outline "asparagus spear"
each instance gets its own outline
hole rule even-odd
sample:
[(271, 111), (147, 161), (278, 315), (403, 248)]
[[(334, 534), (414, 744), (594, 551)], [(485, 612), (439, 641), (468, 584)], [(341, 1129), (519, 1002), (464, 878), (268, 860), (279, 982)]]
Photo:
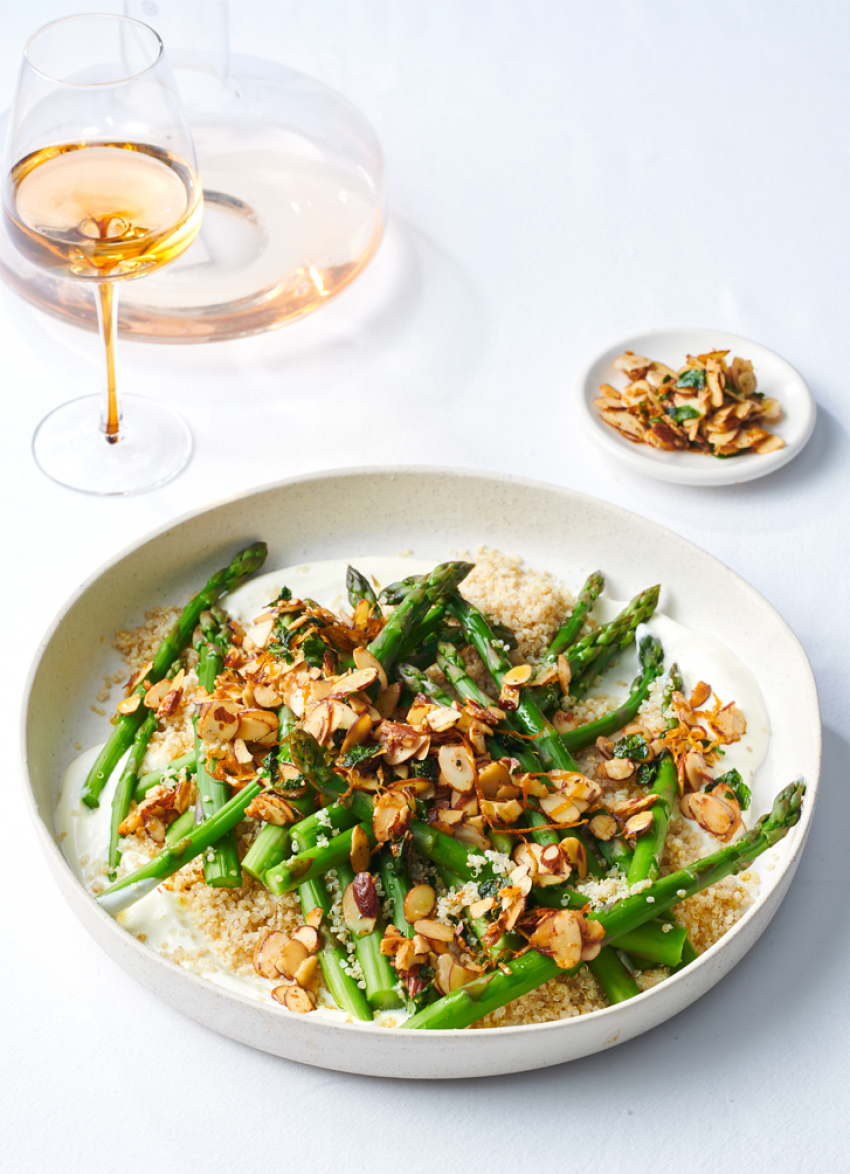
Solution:
[[(749, 866), (756, 857), (779, 842), (798, 821), (805, 785), (799, 778), (776, 796), (771, 813), (761, 818), (751, 831), (736, 842), (686, 868), (659, 879), (638, 895), (626, 898), (608, 912), (587, 915), (604, 926), (607, 941), (634, 929), (674, 904)], [(455, 1029), (465, 1027), (562, 972), (553, 960), (530, 950), (508, 965), (487, 974), (436, 1002), (402, 1024), (405, 1029)]]
[(623, 647), (630, 642), (639, 623), (644, 622), (651, 617), (657, 605), (660, 589), (658, 584), (643, 591), (633, 598), (615, 618), (579, 641), (571, 649), (568, 657), (572, 678), (575, 680), (599, 659), (605, 651)]
[(385, 847), (377, 857), (382, 884), (387, 898), (392, 904), (392, 923), (399, 932), (408, 936), (413, 936), (414, 930), (407, 920), (404, 910), (404, 899), (411, 887), (411, 881), (405, 864), (402, 858), (393, 854), (389, 847)]
[(352, 607), (356, 607), (361, 600), (365, 599), (370, 604), (374, 606), (377, 602), (377, 596), (368, 579), (355, 568), (349, 565), (346, 570), (346, 588), (349, 601)]
[(353, 836), (357, 826), (361, 827), (369, 839), (370, 847), (374, 847), (376, 842), (371, 824), (360, 824), (353, 827), (330, 840), (327, 845), (312, 844), (287, 860), (266, 871), (263, 880), (272, 893), (279, 896), (296, 888), (302, 883), (323, 875), (333, 869), (339, 869), (350, 856)]
[[(385, 928), (383, 922), (379, 919), (373, 931), (360, 935), (352, 934), (356, 956), (361, 968), (366, 985), (366, 996), (372, 1008), (376, 1010), (388, 1010), (401, 1007), (404, 1003), (398, 992), (398, 977), (385, 956), (381, 954), (380, 947)], [(354, 870), (347, 860), (337, 866), (337, 875), (340, 887), (343, 892), (355, 878)]]
[(411, 590), (424, 579), (424, 575), (414, 575), (393, 583), (382, 589), (378, 597), (379, 602), (391, 606), (395, 606), (401, 603)]
[(114, 794), (112, 803), (108, 852), (109, 880), (115, 880), (115, 874), (121, 855), (119, 844), (119, 827), (128, 815), (131, 801), (134, 795), (138, 774), (138, 770), (144, 757), (148, 743), (158, 724), (158, 720), (155, 711), (150, 710), (136, 733), (126, 762)]
[[(205, 853), (203, 866), (206, 884), (216, 888), (239, 888), (243, 882), (234, 828), (224, 835)], [(212, 777), (207, 768), (206, 751), (195, 727), (196, 781), (201, 814), (204, 820), (216, 814), (229, 802), (232, 792), (228, 784)], [(194, 641), (199, 654), (198, 677), (200, 686), (209, 693), (213, 692), (217, 678), (223, 666), (223, 658), (218, 647), (203, 636)], [(197, 727), (197, 716), (192, 723)]]
[(320, 928), (320, 945), (318, 956), (325, 984), (337, 1006), (364, 1021), (372, 1021), (373, 1013), (364, 993), (347, 971), (349, 964), (347, 951), (336, 939), (331, 928), (332, 901), (326, 886), (322, 880), (315, 878), (300, 885), (297, 892), (304, 917), (317, 907), (323, 910), (323, 922)]
[(655, 782), (649, 793), (658, 796), (651, 810), (652, 822), (647, 830), (638, 837), (627, 876), (630, 886), (646, 879), (654, 880), (658, 874), (661, 856), (664, 847), (675, 798), (678, 792), (678, 784), (675, 760), (666, 753), (659, 766)]
[[(171, 665), (189, 644), (202, 612), (211, 608), (222, 594), (233, 590), (262, 565), (267, 555), (267, 545), (259, 541), (238, 553), (228, 566), (211, 577), (201, 592), (188, 602), (175, 626), (160, 644), (146, 678), (152, 685), (163, 678)], [(141, 703), (133, 713), (120, 715), (110, 736), (84, 783), (81, 796), (83, 802), (91, 808), (99, 807), (99, 796), (120, 759), (130, 746), (137, 730), (144, 720), (146, 711)], [(144, 683), (140, 681), (134, 691), (142, 697), (146, 691)]]
[(390, 668), (413, 629), (425, 615), (431, 607), (440, 603), (462, 580), (471, 571), (473, 564), (458, 561), (438, 565), (428, 576), (413, 586), (389, 618), (381, 632), (369, 646), (369, 650), (386, 670)]
[(621, 960), (616, 950), (610, 946), (605, 946), (596, 957), (588, 963), (588, 967), (611, 1005), (625, 1001), (641, 993), (638, 985)]
[(196, 767), (197, 757), (194, 749), (161, 767), (146, 773), (138, 778), (132, 797), (137, 803), (142, 801), (153, 787), (162, 783), (163, 779), (177, 774), (182, 770), (186, 770), (188, 774), (193, 774)]
[(632, 721), (654, 682), (663, 670), (663, 649), (656, 638), (647, 633), (641, 640), (639, 646), (639, 657), (642, 671), (632, 684), (629, 696), (625, 702), (615, 710), (594, 721), (561, 735), (562, 742), (572, 754), (594, 743), (599, 736), (606, 736), (617, 731)]
[[(289, 853), (291, 826), (278, 826), (267, 822), (261, 829), (242, 861), (242, 869), (262, 884), (264, 873), (283, 861)], [(279, 725), (278, 729), (279, 745), (271, 761), (290, 761), (288, 744), (284, 741), (297, 720), (292, 712), (286, 705), (282, 705), (278, 713)], [(289, 800), (293, 807), (305, 817), (312, 811), (312, 793), (304, 799)]]
[[(469, 858), (477, 854), (462, 842), (417, 819), (412, 819), (410, 827), (414, 847), (423, 855), (467, 880), (495, 879), (496, 874), (489, 864), (482, 866)], [(328, 765), (321, 747), (312, 736), (304, 730), (295, 729), (290, 736), (290, 745), (294, 761), (305, 778), (323, 794), (338, 796), (347, 794), (347, 784)], [(337, 836), (327, 847), (310, 850), (311, 860), (305, 864), (299, 863), (295, 868), (308, 867), (313, 875), (317, 875), (334, 865), (325, 862), (333, 859), (338, 850), (335, 846), (342, 836)], [(355, 790), (350, 794), (351, 810), (364, 822), (364, 831), (373, 836), (371, 825), (374, 801), (364, 792)], [(271, 888), (277, 870), (272, 870), (272, 874), (266, 874), (266, 882)], [(291, 862), (281, 868), (292, 866)]]
[[(534, 740), (534, 750), (547, 770), (556, 769), (578, 772), (577, 764), (563, 744), (554, 728), (541, 712), (528, 689), (520, 691), (518, 706), (511, 716)], [(475, 647), (497, 684), (501, 687), (502, 679), (512, 666), (508, 656), (494, 639), (483, 614), (456, 593), (449, 602), (449, 610), (461, 624), (467, 637)], [(578, 829), (570, 829), (567, 834), (580, 840), (586, 850), (588, 871), (594, 876), (602, 876), (604, 872)]]
[(262, 788), (259, 782), (251, 782), (232, 797), (228, 804), (204, 823), (198, 824), (181, 839), (174, 842), (166, 841), (165, 847), (152, 859), (133, 873), (120, 879), (96, 897), (113, 917), (144, 896), (177, 871), (217, 842), (220, 837), (233, 828), (243, 818), (245, 810)]
[(597, 571), (589, 575), (580, 592), (572, 611), (565, 619), (555, 634), (545, 655), (545, 660), (551, 663), (557, 662), (558, 656), (563, 653), (575, 643), (585, 619), (604, 587), (604, 578), (601, 572)]

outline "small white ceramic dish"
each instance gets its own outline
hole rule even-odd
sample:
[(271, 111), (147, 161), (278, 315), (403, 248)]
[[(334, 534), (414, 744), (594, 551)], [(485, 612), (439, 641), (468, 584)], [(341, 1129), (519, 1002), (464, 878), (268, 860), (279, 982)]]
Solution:
[[(804, 378), (784, 359), (764, 346), (727, 332), (695, 328), (668, 328), (638, 334), (611, 345), (585, 365), (578, 374), (574, 387), (577, 407), (583, 427), (594, 443), (635, 472), (669, 482), (701, 487), (723, 486), (752, 480), (776, 471), (797, 456), (811, 437), (816, 417), (816, 406)], [(763, 455), (750, 453), (726, 461), (698, 452), (666, 452), (644, 444), (630, 442), (615, 429), (604, 423), (594, 403), (603, 382), (622, 389), (628, 381), (611, 363), (627, 350), (667, 364), (675, 370), (683, 365), (687, 355), (725, 349), (754, 363), (759, 390), (781, 402), (784, 418), (768, 429), (785, 440), (785, 448)]]
[[(63, 894), (84, 926), (114, 960), (168, 1003), (224, 1035), (279, 1056), (341, 1071), (397, 1077), (449, 1078), (501, 1074), (549, 1066), (599, 1051), (640, 1034), (681, 1011), (718, 981), (756, 941), (776, 911), (793, 877), (812, 817), (820, 762), (820, 720), (816, 690), (807, 658), (792, 631), (765, 600), (719, 561), (672, 533), (619, 508), (569, 490), (504, 476), (452, 470), (399, 468), (338, 471), (291, 479), (217, 503), (170, 523), (125, 550), (93, 574), (64, 606), (41, 643), (26, 688), (23, 731), (28, 800), (45, 856)], [(486, 545), (524, 556), (530, 566), (550, 570), (576, 589), (597, 566), (605, 571), (609, 596), (623, 599), (639, 585), (662, 582), (661, 608), (684, 624), (711, 634), (732, 647), (758, 678), (773, 729), (768, 755), (754, 782), (753, 817), (768, 809), (775, 794), (800, 773), (809, 783), (802, 820), (768, 856), (757, 901), (723, 939), (677, 976), (623, 1004), (564, 1022), (484, 1031), (430, 1032), (341, 1024), (313, 1015), (303, 1016), (229, 992), (155, 954), (115, 922), (78, 882), (55, 840), (53, 817), (58, 780), (77, 753), (73, 744), (92, 745), (104, 739), (104, 719), (92, 713), (90, 704), (116, 660), (109, 643), (114, 630), (136, 624), (150, 606), (182, 601), (239, 548), (260, 537), (270, 544), (268, 569), (329, 558), (411, 551), (417, 556), (442, 561), (455, 549)]]

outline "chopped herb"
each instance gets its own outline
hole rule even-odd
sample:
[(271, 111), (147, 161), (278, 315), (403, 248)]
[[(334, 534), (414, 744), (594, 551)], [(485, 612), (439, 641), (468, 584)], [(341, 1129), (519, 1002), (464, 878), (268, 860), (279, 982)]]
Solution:
[(317, 635), (311, 634), (305, 637), (300, 647), (304, 654), (308, 665), (312, 667), (322, 667), (326, 646), (325, 642)]
[(744, 783), (738, 770), (733, 768), (716, 779), (712, 788), (724, 785), (731, 789), (734, 793), (742, 811), (748, 810), (751, 799), (751, 791)]
[(414, 761), (411, 765), (412, 778), (424, 778), (436, 782), (438, 775), (438, 763), (436, 758), (427, 757), (421, 761)]
[(383, 753), (385, 748), (381, 745), (358, 745), (351, 747), (342, 756), (339, 763), (343, 767), (352, 767)]
[(639, 734), (634, 734), (618, 740), (613, 753), (616, 758), (628, 758), (633, 761), (645, 761), (649, 756), (649, 749), (644, 738)]
[(502, 886), (502, 882), (494, 877), (490, 879), (486, 879), (478, 884), (478, 891), (481, 899), (488, 897), (495, 897)]
[(706, 384), (706, 375), (704, 370), (700, 368), (688, 368), (680, 374), (675, 385), (676, 388), (688, 388), (703, 389)]
[(284, 586), (281, 590), (276, 599), (272, 601), (272, 607), (276, 604), (289, 602), (292, 598), (291, 590), (288, 587)]
[(636, 776), (636, 781), (640, 786), (651, 787), (654, 783), (658, 773), (659, 761), (657, 760), (653, 762), (642, 764), (638, 769)]
[(690, 405), (682, 405), (680, 406), (666, 409), (666, 414), (678, 424), (686, 420), (694, 419), (700, 417), (700, 412)]

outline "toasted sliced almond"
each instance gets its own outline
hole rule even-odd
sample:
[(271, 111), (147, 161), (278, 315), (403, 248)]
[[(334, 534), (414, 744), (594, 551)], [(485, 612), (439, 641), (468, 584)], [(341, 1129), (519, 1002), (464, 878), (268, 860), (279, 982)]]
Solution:
[(398, 704), (401, 695), (402, 687), (400, 682), (394, 682), (389, 685), (387, 689), (380, 693), (376, 707), (381, 717), (385, 719), (389, 718), (395, 710)]
[(273, 792), (265, 791), (256, 796), (249, 805), (245, 813), (248, 818), (258, 819), (275, 826), (281, 827), (294, 822), (301, 818), (300, 813), (288, 802)]
[[(319, 936), (317, 928), (309, 925), (302, 925), (292, 934), (292, 940), (300, 941), (311, 954), (316, 952), (319, 947)], [(296, 979), (300, 982), (303, 980), (296, 975)]]
[[(687, 807), (690, 812), (689, 818), (694, 819), (702, 828), (720, 840), (729, 840), (740, 824), (740, 815), (731, 804), (718, 796), (704, 792), (698, 792), (687, 797), (688, 802)], [(680, 803), (681, 808), (685, 814), (685, 807)]]
[(496, 901), (494, 897), (487, 897), (475, 902), (469, 906), (469, 915), (474, 919), (482, 917), (496, 906)]
[(436, 906), (436, 893), (432, 885), (421, 883), (413, 886), (405, 896), (403, 905), (405, 919), (412, 925), (421, 920), (430, 918)]
[(299, 985), (277, 987), (272, 992), (272, 996), (289, 1010), (296, 1013), (305, 1014), (315, 1010), (316, 1004), (308, 991)]
[(608, 812), (601, 812), (590, 820), (588, 825), (590, 830), (597, 840), (607, 842), (617, 834), (618, 827), (617, 822)]
[(240, 716), (238, 707), (232, 703), (215, 700), (201, 704), (196, 725), (198, 735), (203, 741), (218, 742), (228, 741), (237, 735), (240, 725)]
[(555, 793), (540, 799), (540, 807), (550, 820), (561, 825), (571, 825), (579, 821), (581, 817), (581, 810), (571, 801), (559, 793)]
[(576, 728), (577, 720), (571, 713), (560, 710), (556, 710), (552, 717), (552, 723), (556, 731), (560, 734), (567, 733)]
[(416, 933), (421, 935), (430, 941), (445, 942), (451, 942), (454, 938), (454, 930), (449, 926), (435, 920), (426, 918), (418, 919), (413, 923), (413, 927)]
[(305, 920), (307, 925), (318, 929), (320, 927), (323, 917), (323, 911), (320, 906), (316, 906), (306, 915)]
[(282, 931), (273, 931), (265, 936), (259, 943), (254, 952), (253, 959), (254, 968), (259, 975), (266, 978), (275, 978), (279, 977), (278, 961), (282, 956), (283, 949), (290, 941)]
[(267, 709), (275, 708), (280, 705), (281, 697), (277, 689), (271, 685), (263, 683), (259, 684), (254, 687), (254, 700), (258, 706)]
[(447, 953), (440, 956), (435, 967), (435, 986), (444, 994), (448, 994), (471, 981), (477, 976), (477, 972), (468, 969), (459, 964), (451, 954)]
[(491, 761), (478, 772), (478, 781), (482, 793), (489, 798), (496, 799), (504, 788), (512, 786), (512, 778), (505, 765), (499, 761)]
[(712, 727), (721, 737), (723, 741), (730, 742), (737, 741), (745, 733), (747, 728), (745, 716), (734, 702), (730, 702), (710, 717), (709, 722)]
[(442, 733), (452, 728), (457, 725), (461, 718), (461, 712), (451, 707), (440, 706), (432, 709), (426, 714), (425, 719), (428, 726), (436, 733)]
[(356, 666), (360, 669), (375, 669), (378, 675), (377, 678), (380, 684), (380, 689), (383, 693), (388, 687), (388, 680), (384, 668), (374, 655), (367, 648), (363, 647), (354, 650), (352, 655)]
[(400, 836), (409, 828), (411, 813), (407, 798), (398, 792), (390, 791), (380, 796), (375, 802), (373, 812), (373, 827), (375, 836), (380, 844)]
[(445, 781), (452, 789), (462, 793), (467, 793), (474, 789), (476, 775), (474, 762), (470, 753), (466, 746), (462, 744), (441, 746), (438, 753), (438, 759), (441, 773)]
[(263, 744), (274, 742), (277, 740), (279, 721), (277, 714), (270, 711), (257, 708), (244, 710), (240, 715), (239, 736), (246, 742), (259, 742)]
[(368, 713), (364, 712), (357, 716), (356, 720), (348, 729), (344, 739), (340, 748), (340, 753), (344, 754), (355, 745), (362, 745), (370, 733), (372, 728), (372, 720)]
[(600, 764), (597, 768), (597, 772), (601, 775), (613, 781), (623, 781), (632, 777), (635, 773), (636, 767), (634, 762), (627, 758), (613, 758)]
[(531, 666), (527, 664), (523, 664), (514, 667), (507, 671), (502, 678), (502, 684), (511, 687), (515, 687), (525, 685), (531, 678), (533, 674), (533, 670)]
[(682, 761), (683, 779), (687, 790), (693, 792), (699, 791), (712, 779), (704, 758), (698, 751), (690, 750), (685, 755)]
[(287, 941), (280, 949), (279, 954), (274, 961), (280, 974), (289, 979), (294, 979), (297, 970), (308, 956), (309, 951), (302, 941), (292, 938)]
[(361, 825), (357, 825), (353, 828), (350, 853), (350, 860), (351, 866), (355, 873), (365, 872), (368, 868), (371, 857), (371, 848), (369, 838)]
[(369, 873), (361, 873), (356, 876), (354, 881), (347, 885), (342, 897), (342, 908), (343, 918), (347, 927), (352, 934), (359, 937), (372, 932), (375, 928), (379, 912), (379, 907), (374, 882)]
[(275, 624), (276, 617), (272, 615), (260, 618), (252, 625), (245, 630), (243, 639), (248, 640), (257, 648), (264, 648), (268, 642)]
[(343, 697), (350, 693), (363, 691), (380, 679), (377, 664), (353, 670), (338, 679), (333, 683), (332, 693), (334, 697)]
[(582, 939), (578, 916), (572, 910), (562, 910), (544, 919), (539, 925), (529, 940), (531, 947), (552, 958), (560, 969), (570, 969), (579, 964), (582, 950)]
[(295, 982), (302, 987), (309, 989), (314, 985), (318, 985), (319, 973), (319, 960), (317, 955), (311, 954), (298, 968), (295, 977)]
[(142, 701), (141, 695), (137, 693), (133, 693), (119, 701), (116, 707), (117, 711), (122, 714), (131, 714), (137, 710)]
[(171, 680), (164, 678), (147, 690), (144, 697), (144, 704), (148, 709), (157, 710), (167, 695), (171, 688)]
[(646, 832), (652, 827), (654, 818), (652, 810), (640, 812), (630, 818), (626, 823), (624, 827), (624, 833), (627, 838), (632, 839), (637, 837)]

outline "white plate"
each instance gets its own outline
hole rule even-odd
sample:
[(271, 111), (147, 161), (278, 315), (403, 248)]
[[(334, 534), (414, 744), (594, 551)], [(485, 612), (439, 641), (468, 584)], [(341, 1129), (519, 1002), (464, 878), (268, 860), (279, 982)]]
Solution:
[[(575, 383), (575, 396), (582, 425), (594, 443), (635, 471), (664, 481), (695, 486), (721, 486), (752, 480), (776, 471), (800, 453), (813, 432), (817, 410), (811, 392), (801, 375), (784, 359), (764, 346), (730, 333), (699, 328), (671, 328), (634, 335), (608, 347), (580, 370)], [(613, 360), (627, 350), (664, 363), (676, 370), (684, 364), (687, 355), (726, 349), (753, 362), (760, 392), (780, 400), (784, 418), (768, 429), (786, 440), (785, 448), (763, 455), (753, 453), (723, 460), (698, 452), (669, 452), (630, 442), (602, 420), (594, 402), (604, 381), (620, 389), (626, 385), (626, 377), (612, 366)]]
[[(142, 983), (179, 1010), (223, 1034), (275, 1055), (342, 1071), (398, 1077), (444, 1078), (499, 1074), (543, 1067), (590, 1054), (631, 1038), (678, 1013), (717, 982), (754, 943), (775, 912), (793, 876), (811, 821), (820, 762), (820, 718), (814, 681), (805, 655), (792, 631), (765, 600), (719, 561), (667, 530), (619, 508), (572, 491), (510, 477), (440, 469), (367, 469), (339, 471), (292, 479), (246, 493), (185, 516), (132, 545), (93, 574), (63, 607), (41, 644), (27, 684), (23, 726), (28, 801), (48, 863), (68, 903), (102, 948)], [(603, 568), (611, 598), (626, 598), (643, 584), (662, 582), (661, 608), (683, 624), (714, 634), (751, 667), (761, 688), (774, 731), (766, 760), (755, 778), (752, 813), (761, 815), (781, 788), (802, 773), (809, 787), (801, 821), (771, 853), (755, 903), (724, 938), (678, 975), (625, 1003), (565, 1022), (482, 1031), (430, 1032), (341, 1024), (310, 1015), (302, 1016), (224, 990), (152, 952), (113, 920), (77, 881), (55, 840), (53, 818), (58, 779), (77, 754), (74, 742), (91, 745), (103, 739), (104, 722), (89, 706), (116, 659), (109, 646), (113, 631), (138, 622), (149, 607), (182, 601), (240, 548), (259, 537), (270, 543), (269, 568), (369, 553), (392, 555), (411, 548), (415, 556), (443, 561), (453, 548), (475, 550), (479, 543), (524, 556), (531, 566), (550, 570), (576, 589), (592, 569)]]

